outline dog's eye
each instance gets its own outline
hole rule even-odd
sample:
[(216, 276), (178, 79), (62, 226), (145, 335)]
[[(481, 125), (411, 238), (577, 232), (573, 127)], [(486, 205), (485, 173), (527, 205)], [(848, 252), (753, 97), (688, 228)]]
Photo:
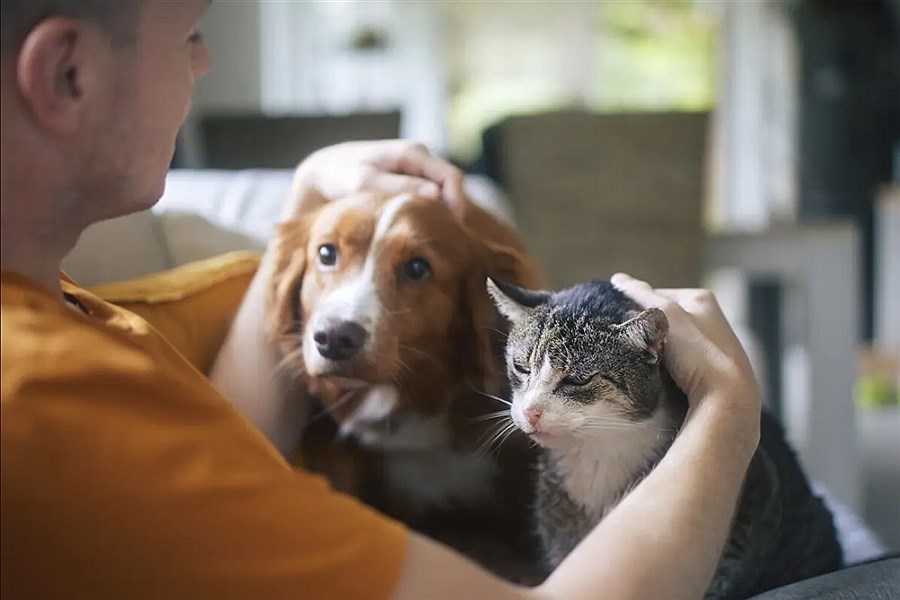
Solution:
[(334, 245), (328, 244), (321, 245), (318, 250), (318, 255), (319, 263), (323, 266), (333, 266), (336, 264), (338, 255), (337, 250)]
[(581, 376), (570, 374), (561, 380), (561, 385), (576, 387), (581, 387), (586, 385), (593, 379), (593, 375)]
[(407, 279), (413, 281), (420, 281), (426, 278), (431, 272), (431, 267), (427, 260), (419, 256), (408, 261), (403, 268), (403, 276)]
[(531, 371), (525, 366), (517, 362), (513, 362), (513, 366), (516, 372), (522, 375), (530, 375)]

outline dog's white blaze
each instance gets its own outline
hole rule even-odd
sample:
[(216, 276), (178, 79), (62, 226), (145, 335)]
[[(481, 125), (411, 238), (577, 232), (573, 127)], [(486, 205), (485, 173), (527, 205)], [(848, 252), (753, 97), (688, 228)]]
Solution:
[(395, 386), (383, 384), (374, 386), (367, 392), (365, 397), (357, 408), (346, 418), (341, 423), (340, 430), (342, 435), (348, 435), (355, 432), (361, 425), (379, 421), (388, 415), (395, 407), (399, 398), (399, 393)]
[(404, 205), (411, 201), (415, 197), (410, 194), (400, 194), (387, 202), (382, 209), (382, 213), (376, 226), (370, 249), (369, 260), (372, 257), (374, 248), (381, 240), (385, 238), (389, 230), (394, 223), (399, 212), (403, 209)]

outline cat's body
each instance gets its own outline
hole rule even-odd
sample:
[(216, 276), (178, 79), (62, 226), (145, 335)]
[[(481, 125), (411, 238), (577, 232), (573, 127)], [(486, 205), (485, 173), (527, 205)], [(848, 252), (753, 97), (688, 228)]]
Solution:
[[(506, 350), (513, 393), (511, 416), (516, 425), (544, 447), (539, 460), (534, 518), (547, 563), (553, 569), (655, 465), (667, 451), (684, 419), (687, 401), (658, 363), (668, 327), (664, 314), (656, 309), (644, 311), (605, 281), (596, 281), (555, 293), (530, 292), (506, 285), (490, 286), (499, 307), (513, 323)], [(760, 444), (748, 472), (740, 503), (723, 556), (707, 594), (711, 598), (740, 598), (840, 568), (842, 559), (831, 516), (820, 499), (813, 495), (800, 466), (775, 418), (763, 413)]]

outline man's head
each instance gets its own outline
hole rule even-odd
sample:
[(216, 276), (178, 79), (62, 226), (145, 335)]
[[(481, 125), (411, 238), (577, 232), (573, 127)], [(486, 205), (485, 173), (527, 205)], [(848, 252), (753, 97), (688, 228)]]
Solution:
[(2, 52), (18, 49), (29, 32), (39, 23), (48, 17), (61, 16), (92, 21), (118, 46), (133, 44), (136, 38), (142, 8), (144, 4), (143, 0), (1, 0), (0, 7), (2, 39)]
[[(160, 1), (154, 0), (2, 0), (2, 108), (3, 204), (43, 201), (27, 195), (52, 197), (45, 203), (74, 226), (82, 228), (94, 221), (147, 208), (157, 200), (163, 191), (165, 174), (173, 153), (176, 134), (188, 111), (194, 81), (210, 68), (210, 57), (196, 28), (209, 0)], [(4, 215), (23, 214), (23, 207), (3, 206)], [(48, 211), (49, 207), (27, 207), (28, 211)], [(51, 214), (37, 216), (47, 221)]]

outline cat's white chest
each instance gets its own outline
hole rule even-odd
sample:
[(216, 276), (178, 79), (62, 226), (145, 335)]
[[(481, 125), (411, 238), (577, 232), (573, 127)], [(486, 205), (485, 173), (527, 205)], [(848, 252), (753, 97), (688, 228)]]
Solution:
[(595, 440), (578, 440), (564, 448), (555, 448), (551, 451), (555, 460), (555, 466), (563, 481), (563, 487), (572, 500), (583, 507), (588, 514), (598, 520), (614, 507), (633, 484), (636, 476), (659, 455), (659, 446), (670, 438), (656, 418), (651, 418), (648, 422), (630, 427), (628, 431), (600, 437)]

